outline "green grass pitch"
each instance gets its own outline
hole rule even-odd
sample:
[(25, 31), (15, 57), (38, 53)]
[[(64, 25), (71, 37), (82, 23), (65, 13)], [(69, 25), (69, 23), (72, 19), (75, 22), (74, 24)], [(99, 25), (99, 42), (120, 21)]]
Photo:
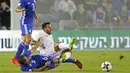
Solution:
[[(83, 66), (83, 69), (82, 70), (78, 69), (79, 68), (75, 65), (70, 63), (62, 64), (58, 67), (54, 69), (49, 71), (45, 71), (44, 73), (106, 73), (107, 72), (102, 72), (101, 67), (100, 69), (100, 65), (103, 61), (107, 61), (106, 60), (112, 63), (113, 69), (108, 73), (130, 73), (130, 51), (75, 51), (73, 52), (71, 57), (78, 59), (82, 62)], [(0, 73), (21, 73), (20, 69), (11, 63), (10, 60), (14, 55), (16, 53), (8, 52), (0, 52)], [(124, 57), (122, 60), (119, 60), (119, 57), (121, 54), (125, 56)], [(39, 73), (43, 73), (44, 72), (37, 72)], [(26, 72), (29, 73), (33, 73), (31, 72)]]

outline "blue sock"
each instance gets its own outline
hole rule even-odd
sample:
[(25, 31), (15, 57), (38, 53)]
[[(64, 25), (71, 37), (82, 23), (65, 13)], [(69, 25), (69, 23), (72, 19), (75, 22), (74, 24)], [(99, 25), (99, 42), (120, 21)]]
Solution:
[(76, 61), (76, 59), (69, 58), (65, 60), (64, 63), (67, 63), (65, 62), (70, 63), (75, 63)]
[(24, 43), (24, 49), (27, 50), (29, 49), (29, 44), (28, 43)]
[(29, 44), (28, 43), (24, 43), (24, 51), (23, 55), (26, 56), (28, 56), (29, 46)]
[(20, 43), (17, 50), (15, 55), (14, 58), (17, 58), (22, 54), (24, 46), (23, 43)]
[(29, 57), (31, 55), (31, 51), (29, 50), (27, 51), (25, 53), (25, 50), (23, 56)]

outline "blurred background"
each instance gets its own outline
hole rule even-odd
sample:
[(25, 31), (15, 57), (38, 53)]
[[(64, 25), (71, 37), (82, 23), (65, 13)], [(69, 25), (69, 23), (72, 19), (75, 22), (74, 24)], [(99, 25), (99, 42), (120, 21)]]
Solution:
[[(37, 2), (37, 9), (36, 7), (37, 14), (39, 18), (39, 30), (40, 28), (42, 23), (48, 21), (52, 23), (54, 29), (56, 30), (73, 29), (92, 29), (96, 28), (100, 29), (104, 28), (106, 29), (119, 28), (130, 28), (130, 24), (129, 26), (130, 20), (130, 4), (129, 6), (130, 0), (36, 0)], [(15, 7), (17, 6), (19, 0), (14, 0), (10, 2), (10, 0), (0, 0), (0, 10), (1, 28), (3, 28), (3, 26), (7, 27), (11, 27), (14, 29), (19, 29), (19, 27), (13, 27), (13, 26), (17, 25), (19, 25), (14, 23), (18, 23), (20, 22), (18, 22), (20, 16), (15, 16), (17, 15), (19, 15), (14, 12)], [(10, 16), (10, 10), (13, 10), (12, 13), (12, 18), (17, 21), (13, 21), (12, 20), (13, 24), (9, 21), (11, 17)], [(8, 20), (8, 23), (3, 23), (4, 21), (2, 20)], [(13, 8), (10, 8), (10, 3), (12, 3), (11, 7)], [(9, 31), (9, 28), (5, 28), (8, 29)], [(10, 26), (11, 24), (12, 26)]]
[(36, 8), (39, 18), (39, 24), (42, 24), (42, 22), (49, 21), (53, 24), (55, 29), (57, 30), (72, 29), (91, 29), (96, 28), (100, 29), (105, 28), (105, 29), (120, 28), (130, 28), (130, 24), (129, 26), (130, 20), (130, 10), (129, 12), (130, 6), (129, 7), (130, 0), (37, 0), (37, 10)]
[[(34, 34), (39, 31), (41, 30), (41, 24), (45, 22), (51, 22), (51, 23), (53, 27), (53, 32), (54, 40), (57, 41), (61, 41), (67, 43), (74, 37), (78, 38), (77, 39), (77, 43), (75, 45), (75, 49), (81, 49), (79, 50), (90, 49), (105, 49), (103, 48), (112, 49), (118, 49), (122, 48), (125, 49), (129, 49), (130, 47), (130, 33), (129, 35), (130, 29), (130, 0), (36, 0), (37, 2), (37, 7), (36, 9), (37, 15), (39, 19), (39, 23), (38, 27), (34, 32)], [(12, 45), (12, 44), (12, 40), (16, 47), (16, 41), (17, 43), (19, 42), (20, 34), (20, 30), (19, 25), (21, 14), (15, 13), (15, 9), (18, 4), (19, 0), (0, 0), (0, 30), (0, 34), (3, 34), (0, 39), (1, 46), (1, 48), (5, 48), (3, 44), (11, 43), (10, 45), (6, 44), (8, 46)], [(7, 38), (3, 40), (4, 37), (8, 37)], [(8, 34), (10, 37), (7, 36)]]

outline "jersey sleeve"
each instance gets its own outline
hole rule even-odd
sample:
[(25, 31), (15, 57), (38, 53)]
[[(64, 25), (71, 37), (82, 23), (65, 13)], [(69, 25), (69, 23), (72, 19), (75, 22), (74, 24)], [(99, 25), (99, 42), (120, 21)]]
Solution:
[(33, 70), (33, 69), (27, 66), (28, 67), (24, 66), (20, 66), (21, 71), (24, 72), (32, 72)]
[(18, 7), (23, 8), (25, 7), (25, 0), (20, 0), (18, 6)]
[(34, 70), (30, 69), (21, 69), (22, 72), (32, 72)]

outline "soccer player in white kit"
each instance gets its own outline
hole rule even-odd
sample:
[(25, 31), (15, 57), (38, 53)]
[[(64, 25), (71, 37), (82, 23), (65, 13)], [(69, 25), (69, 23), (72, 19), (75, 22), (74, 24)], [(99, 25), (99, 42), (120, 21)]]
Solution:
[(58, 42), (54, 44), (53, 37), (51, 33), (52, 29), (52, 27), (50, 23), (51, 22), (47, 22), (42, 24), (42, 30), (44, 30), (39, 33), (38, 32), (38, 36), (37, 34), (36, 36), (33, 40), (37, 41), (40, 40), (41, 42), (41, 44), (39, 48), (40, 50), (40, 55), (44, 55), (48, 56), (53, 55), (54, 56), (56, 52), (57, 52), (57, 53), (61, 51), (61, 49), (72, 49), (72, 47), (76, 40), (74, 39), (73, 39), (71, 44), (69, 45), (64, 43)]
[(40, 55), (44, 55), (48, 56), (53, 54), (55, 52), (54, 48), (54, 44), (53, 37), (51, 34), (52, 28), (49, 22), (45, 22), (47, 23), (42, 24), (42, 29), (44, 30), (39, 33), (38, 32), (38, 36), (37, 34), (36, 36), (33, 40), (37, 41), (40, 40), (41, 42), (41, 44), (39, 48), (40, 50)]
[(50, 23), (51, 22), (47, 22), (42, 24), (42, 29), (43, 31), (37, 34), (35, 38), (32, 39), (36, 41), (40, 40), (41, 44), (39, 47), (40, 51), (40, 55), (47, 56), (51, 56), (59, 58), (59, 57), (63, 55), (67, 61), (65, 62), (72, 62), (76, 64), (81, 70), (82, 66), (82, 65), (80, 61), (75, 59), (69, 59), (71, 54), (71, 51), (73, 47), (73, 45), (76, 41), (76, 40), (74, 37), (69, 45), (61, 42), (58, 42), (54, 44), (53, 37), (51, 33), (52, 29), (52, 27)]

